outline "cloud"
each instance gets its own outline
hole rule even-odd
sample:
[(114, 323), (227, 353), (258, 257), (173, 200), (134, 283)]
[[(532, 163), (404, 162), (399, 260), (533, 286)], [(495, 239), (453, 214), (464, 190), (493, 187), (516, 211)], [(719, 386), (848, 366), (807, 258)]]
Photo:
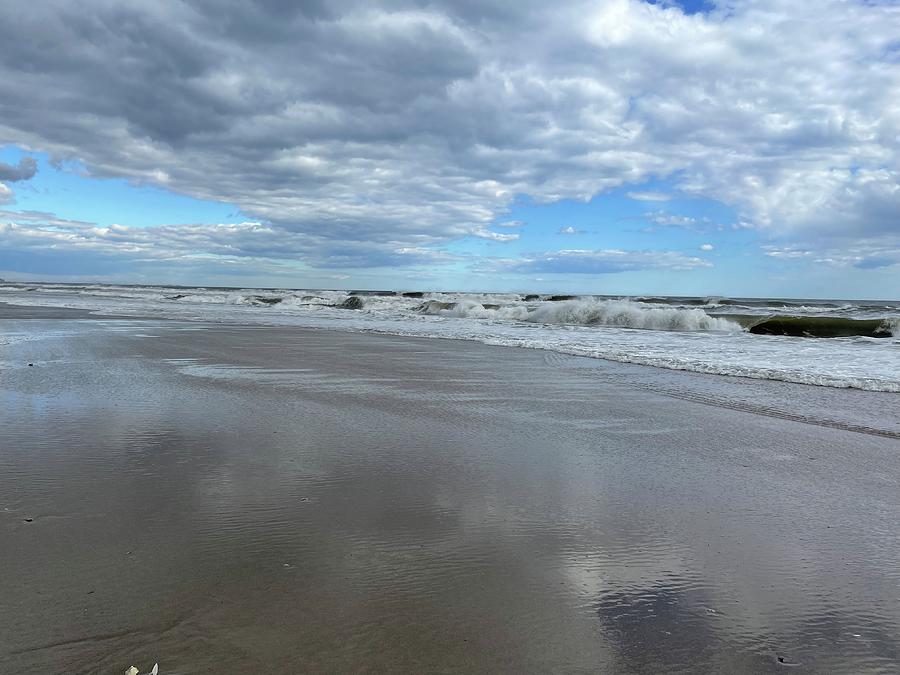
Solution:
[(37, 171), (37, 163), (32, 157), (24, 157), (19, 161), (18, 165), (11, 165), (0, 161), (0, 205), (12, 203), (14, 201), (14, 197), (12, 189), (2, 181), (10, 182), (14, 182), (27, 180), (33, 177)]
[(560, 228), (557, 233), (563, 235), (577, 235), (582, 233), (582, 231), (578, 229), (573, 226), (566, 226)]
[(216, 261), (287, 261), (321, 269), (380, 267), (407, 267), (424, 264), (433, 265), (456, 260), (451, 254), (425, 246), (407, 246), (399, 242), (335, 242), (327, 238), (288, 230), (275, 225), (249, 221), (240, 223), (168, 225), (142, 228), (117, 225), (102, 227), (95, 224), (61, 219), (51, 214), (36, 212), (19, 213), (0, 210), (0, 251), (14, 251), (45, 255), (89, 256), (93, 264), (110, 264), (114, 261), (142, 263)]
[[(878, 239), (895, 234), (900, 206), (900, 75), (895, 55), (900, 6), (891, 2), (731, 0), (706, 13), (686, 14), (676, 6), (628, 0), (536, 2), (364, 1), (360, 0), (167, 3), (45, 0), (20, 6), (0, 23), (0, 141), (49, 152), (55, 160), (80, 159), (91, 175), (120, 177), (235, 205), (251, 220), (266, 225), (289, 246), (303, 241), (302, 256), (317, 265), (391, 264), (400, 248), (433, 248), (467, 235), (502, 240), (488, 229), (523, 194), (537, 203), (589, 197), (613, 188), (667, 179), (677, 190), (734, 206), (741, 220), (773, 236)], [(656, 201), (660, 194), (632, 191), (630, 198)], [(29, 164), (0, 169), (26, 176)]]
[(518, 274), (606, 274), (635, 271), (667, 269), (683, 271), (713, 266), (709, 262), (697, 257), (687, 256), (678, 252), (670, 251), (603, 249), (596, 250), (578, 249), (550, 251), (532, 255), (519, 260), (495, 260), (490, 263), (495, 269)]
[(483, 228), (477, 228), (471, 232), (473, 236), (499, 242), (511, 242), (519, 239), (520, 235), (517, 233), (511, 233), (507, 234), (494, 232)]
[(778, 259), (795, 259), (808, 258), (815, 255), (813, 251), (791, 246), (783, 247), (768, 245), (762, 247), (766, 256)]
[(707, 243), (705, 243), (699, 246), (700, 250), (705, 251), (710, 251), (714, 250), (715, 247), (711, 244)]
[(897, 258), (877, 258), (869, 257), (854, 263), (854, 266), (860, 269), (876, 269), (893, 266), (900, 262)]
[(654, 233), (663, 228), (671, 228), (684, 230), (697, 233), (706, 233), (713, 229), (723, 229), (723, 226), (714, 224), (708, 217), (697, 218), (690, 216), (678, 214), (674, 214), (663, 211), (643, 213), (642, 219), (651, 224), (639, 230), (646, 233)]
[(668, 201), (672, 198), (668, 194), (657, 192), (627, 192), (627, 197), (633, 200), (639, 201), (662, 202)]
[(519, 220), (513, 220), (509, 221), (506, 221), (495, 223), (495, 226), (509, 228), (518, 228), (523, 227), (527, 224), (523, 221)]
[(37, 163), (32, 157), (24, 157), (19, 162), (17, 166), (15, 166), (0, 162), (0, 181), (4, 181), (13, 182), (27, 180), (33, 177), (37, 171)]
[(694, 217), (672, 214), (660, 211), (651, 213), (644, 214), (644, 219), (655, 225), (663, 227), (674, 227), (690, 229), (698, 223)]
[(850, 245), (828, 241), (802, 244), (766, 245), (762, 247), (766, 256), (789, 264), (803, 262), (840, 268), (876, 269), (900, 265), (900, 236), (891, 238), (861, 239)]
[[(226, 266), (228, 274), (238, 275), (269, 270), (273, 273), (285, 273), (279, 266), (288, 263), (302, 263), (309, 269), (414, 268), (421, 264), (432, 268), (468, 259), (433, 247), (392, 244), (341, 242), (292, 231), (274, 225), (251, 221), (236, 223), (167, 225), (155, 227), (99, 226), (93, 223), (62, 219), (52, 214), (33, 211), (17, 212), (0, 210), (0, 252), (0, 269), (19, 269), (24, 262), (49, 274), (73, 274), (79, 271), (79, 260), (96, 273), (120, 273), (135, 265), (144, 271), (199, 265), (212, 274), (223, 274), (216, 266)], [(683, 271), (712, 266), (708, 261), (674, 251), (603, 249), (566, 249), (527, 255), (517, 259), (469, 259), (474, 271), (519, 274), (600, 274), (659, 269)], [(518, 233), (504, 234), (486, 231), (473, 236), (484, 235), (502, 242), (517, 239)], [(324, 274), (320, 278), (341, 279), (346, 275)], [(774, 247), (768, 253), (774, 256), (781, 255)]]

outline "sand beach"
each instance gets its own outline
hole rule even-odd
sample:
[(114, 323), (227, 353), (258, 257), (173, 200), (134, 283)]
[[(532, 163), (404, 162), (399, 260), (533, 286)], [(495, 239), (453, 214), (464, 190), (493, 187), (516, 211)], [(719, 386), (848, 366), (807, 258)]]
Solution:
[(119, 673), (132, 664), (160, 664), (160, 673), (319, 672), (774, 672), (890, 672), (900, 665), (900, 398), (896, 394), (689, 373), (480, 343), (281, 327), (96, 316), (77, 310), (1, 306), (0, 336), (0, 673)]

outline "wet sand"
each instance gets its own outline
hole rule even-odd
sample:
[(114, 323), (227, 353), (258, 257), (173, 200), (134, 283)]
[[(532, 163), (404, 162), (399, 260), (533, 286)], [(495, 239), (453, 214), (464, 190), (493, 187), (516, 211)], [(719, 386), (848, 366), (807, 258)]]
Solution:
[(31, 313), (0, 307), (0, 673), (120, 673), (133, 662), (146, 670), (158, 660), (161, 673), (342, 672), (793, 672), (897, 672), (900, 657), (900, 396), (688, 374), (476, 343), (280, 328), (105, 319), (68, 311)]

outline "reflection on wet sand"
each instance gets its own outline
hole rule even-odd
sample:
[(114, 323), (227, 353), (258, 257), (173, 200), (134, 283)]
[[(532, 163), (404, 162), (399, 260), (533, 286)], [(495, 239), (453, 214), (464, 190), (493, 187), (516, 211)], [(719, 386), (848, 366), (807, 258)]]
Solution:
[(604, 636), (615, 645), (620, 667), (626, 671), (651, 672), (662, 667), (689, 672), (737, 672), (763, 670), (767, 660), (771, 666), (791, 666), (814, 672), (877, 672), (887, 670), (900, 661), (895, 622), (872, 615), (857, 614), (845, 607), (825, 605), (816, 609), (822, 614), (797, 617), (778, 622), (779, 630), (771, 628), (753, 631), (742, 621), (741, 609), (712, 610), (709, 594), (682, 579), (672, 579), (631, 593), (616, 591), (605, 594), (597, 604), (597, 613), (605, 627)]
[(157, 661), (165, 673), (284, 671), (699, 672), (766, 672), (783, 665), (795, 672), (888, 671), (898, 663), (900, 604), (897, 595), (900, 458), (897, 440), (760, 416), (673, 397), (546, 361), (540, 353), (459, 343), (281, 329), (212, 327), (186, 332), (175, 322), (18, 321), (15, 329), (48, 335), (7, 348), (0, 378), (0, 545), (0, 593), (0, 672), (105, 672)]

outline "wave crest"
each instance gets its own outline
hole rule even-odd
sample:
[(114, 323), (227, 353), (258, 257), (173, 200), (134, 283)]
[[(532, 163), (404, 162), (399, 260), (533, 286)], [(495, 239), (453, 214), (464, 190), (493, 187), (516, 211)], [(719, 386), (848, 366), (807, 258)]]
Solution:
[(471, 300), (463, 300), (453, 303), (430, 300), (419, 306), (418, 311), (426, 314), (467, 318), (509, 319), (545, 324), (595, 326), (671, 331), (717, 331), (738, 332), (743, 330), (739, 324), (728, 319), (710, 316), (700, 308), (651, 307), (628, 300), (584, 300), (544, 302), (533, 308), (525, 305), (487, 306)]
[(710, 316), (703, 310), (698, 308), (650, 307), (626, 300), (611, 300), (607, 301), (575, 301), (538, 306), (528, 317), (528, 321), (544, 323), (563, 324), (675, 331), (720, 331), (737, 332), (742, 330), (740, 325), (728, 319)]

